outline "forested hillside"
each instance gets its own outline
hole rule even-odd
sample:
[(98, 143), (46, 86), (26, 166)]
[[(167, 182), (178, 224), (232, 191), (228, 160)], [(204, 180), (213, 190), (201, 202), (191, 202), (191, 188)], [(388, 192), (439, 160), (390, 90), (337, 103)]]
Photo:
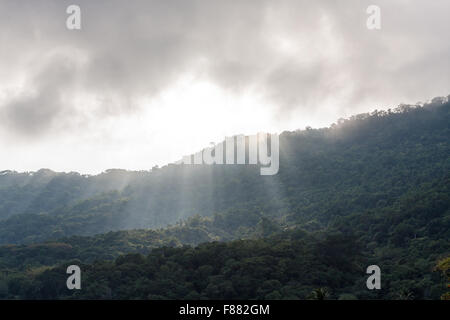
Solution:
[[(402, 106), (395, 110), (358, 115), (346, 120), (341, 120), (330, 128), (283, 133), (280, 137), (280, 170), (276, 176), (260, 176), (256, 167), (237, 165), (215, 166), (168, 166), (148, 172), (129, 172), (121, 170), (112, 170), (98, 176), (82, 176), (76, 173), (59, 174), (44, 170), (34, 173), (3, 172), (0, 179), (0, 243), (28, 243), (74, 235), (90, 235), (115, 230), (138, 228), (157, 228), (173, 224), (195, 214), (206, 216), (227, 212), (242, 212), (253, 219), (261, 215), (277, 219), (288, 226), (299, 225), (312, 230), (325, 226), (338, 217), (391, 206), (402, 196), (419, 191), (422, 186), (445, 178), (450, 171), (449, 120), (449, 104), (436, 101), (423, 107)], [(234, 228), (243, 225), (244, 221), (236, 221)]]
[[(260, 176), (257, 166), (228, 165), (206, 166), (172, 165), (146, 172), (109, 171), (97, 176), (83, 176), (75, 173), (65, 174), (44, 170), (34, 173), (20, 173), (5, 171), (0, 174), (0, 244), (0, 297), (7, 298), (210, 298), (313, 298), (318, 296), (336, 298), (438, 299), (445, 291), (445, 285), (439, 273), (432, 270), (438, 261), (450, 255), (450, 105), (446, 99), (437, 98), (424, 106), (401, 106), (395, 110), (377, 111), (340, 120), (328, 128), (281, 133), (280, 138), (280, 170), (276, 176)], [(72, 261), (82, 264), (86, 274), (86, 289), (75, 293), (65, 290), (65, 266)], [(378, 264), (383, 271), (383, 291), (369, 292), (365, 287), (365, 265)]]

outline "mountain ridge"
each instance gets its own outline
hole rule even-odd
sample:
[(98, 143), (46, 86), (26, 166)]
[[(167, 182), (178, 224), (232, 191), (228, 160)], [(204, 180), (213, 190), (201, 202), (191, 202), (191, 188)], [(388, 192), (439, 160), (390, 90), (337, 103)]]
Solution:
[[(0, 244), (0, 294), (0, 298), (55, 299), (222, 299), (242, 297), (264, 299), (305, 299), (311, 297), (311, 292), (330, 292), (333, 299), (437, 299), (445, 293), (445, 285), (433, 268), (450, 253), (450, 103), (436, 101), (421, 107), (402, 106), (396, 111), (373, 112), (342, 120), (333, 127), (284, 133), (280, 135), (280, 172), (274, 176), (260, 176), (257, 166), (220, 165), (212, 166), (169, 166), (146, 173), (129, 173), (118, 170), (90, 179), (75, 174), (49, 179), (53, 173), (43, 170), (41, 184), (35, 175), (32, 186), (6, 184), (5, 175), (0, 175)], [(65, 288), (65, 268), (70, 264), (81, 265), (90, 284), (85, 291), (74, 294)], [(365, 272), (363, 265), (378, 264), (383, 272), (383, 290), (368, 293), (364, 286)], [(90, 189), (99, 191), (85, 199), (78, 199), (88, 188), (85, 181), (94, 181)], [(106, 190), (114, 181), (124, 187), (120, 190)]]

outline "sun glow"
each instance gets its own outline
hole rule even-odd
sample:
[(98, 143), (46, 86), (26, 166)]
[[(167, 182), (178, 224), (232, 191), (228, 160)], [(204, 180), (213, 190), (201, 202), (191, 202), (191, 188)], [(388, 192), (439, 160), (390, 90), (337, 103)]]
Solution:
[(251, 93), (247, 93), (237, 96), (207, 82), (195, 82), (184, 78), (173, 87), (165, 91), (158, 97), (143, 103), (146, 109), (144, 118), (140, 120), (147, 124), (149, 129), (148, 134), (157, 135), (159, 141), (163, 141), (170, 151), (173, 160), (177, 160), (184, 154), (196, 151), (206, 146), (211, 142), (220, 142), (227, 136), (238, 134), (253, 134), (259, 131), (277, 130), (273, 125), (272, 116), (269, 106), (262, 103), (261, 98)]

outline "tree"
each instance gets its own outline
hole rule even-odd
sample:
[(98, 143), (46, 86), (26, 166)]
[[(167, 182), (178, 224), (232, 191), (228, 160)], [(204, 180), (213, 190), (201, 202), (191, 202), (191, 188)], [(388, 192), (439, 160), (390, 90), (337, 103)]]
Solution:
[(322, 288), (318, 288), (313, 290), (310, 295), (311, 299), (316, 300), (326, 300), (328, 297), (330, 293), (328, 289), (329, 288), (323, 287)]
[[(446, 282), (449, 282), (449, 283), (446, 284), (447, 288), (450, 288), (450, 260), (450, 256), (448, 257), (443, 259), (439, 261), (436, 265), (435, 270), (440, 271), (441, 271), (444, 278)], [(441, 297), (442, 300), (450, 300), (450, 291), (444, 293)]]

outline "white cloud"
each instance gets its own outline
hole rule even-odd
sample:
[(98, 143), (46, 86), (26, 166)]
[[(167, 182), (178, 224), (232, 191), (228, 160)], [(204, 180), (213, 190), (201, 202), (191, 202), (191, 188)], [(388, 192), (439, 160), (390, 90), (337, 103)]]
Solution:
[[(113, 166), (148, 169), (155, 163), (162, 164), (190, 149), (217, 139), (222, 135), (249, 131), (294, 129), (308, 125), (321, 126), (329, 124), (338, 117), (406, 102), (413, 102), (449, 93), (450, 45), (447, 38), (450, 26), (448, 1), (376, 1), (382, 11), (382, 27), (380, 31), (366, 30), (366, 8), (372, 1), (310, 1), (296, 0), (268, 1), (220, 1), (194, 0), (160, 1), (76, 1), (82, 11), (82, 31), (70, 31), (65, 28), (66, 8), (72, 1), (11, 1), (0, 2), (0, 169), (37, 169), (42, 166), (56, 169), (95, 172)], [(226, 121), (204, 125), (213, 115)]]

